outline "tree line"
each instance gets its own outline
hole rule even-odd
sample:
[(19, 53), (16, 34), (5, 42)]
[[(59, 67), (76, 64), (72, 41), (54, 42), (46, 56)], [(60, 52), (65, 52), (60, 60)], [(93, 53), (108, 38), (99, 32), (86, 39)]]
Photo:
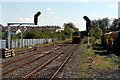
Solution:
[[(116, 19), (112, 19), (112, 20), (107, 17), (105, 18), (96, 20), (92, 20), (91, 23), (90, 36), (90, 42), (94, 43), (92, 44), (97, 43), (95, 42), (99, 39), (101, 39), (101, 35), (108, 32), (120, 30), (120, 18)], [(87, 32), (86, 31), (82, 31), (82, 35), (84, 35), (81, 37), (84, 37), (86, 43), (87, 41)]]
[[(64, 30), (60, 32), (58, 31), (59, 32), (53, 31), (52, 32), (48, 30), (33, 30), (27, 31), (20, 33), (12, 35), (12, 39), (32, 39), (47, 38), (53, 38), (64, 39), (71, 38), (71, 36), (72, 32), (76, 31), (80, 31), (79, 30), (74, 24), (75, 23), (70, 22), (68, 23), (64, 23), (63, 28), (64, 26)], [(7, 39), (7, 32), (6, 31), (2, 31), (2, 39)]]
[[(72, 36), (71, 34), (73, 33), (71, 32), (78, 31), (80, 30), (73, 24), (75, 23), (69, 22), (69, 23), (65, 23), (63, 24), (64, 30), (65, 31), (59, 32), (51, 32), (48, 30), (33, 30), (24, 32), (17, 34), (12, 35), (12, 39), (20, 39), (22, 38), (27, 39), (31, 39), (35, 38), (33, 39), (42, 38), (57, 38), (61, 39), (62, 37), (62, 39), (71, 38)], [(92, 39), (93, 40), (100, 39), (102, 34), (106, 33), (107, 32), (113, 31), (120, 30), (120, 18), (116, 19), (113, 19), (111, 22), (111, 18), (110, 20), (107, 16), (106, 18), (96, 20), (92, 20), (92, 27), (90, 31), (90, 32)], [(7, 33), (6, 31), (2, 31), (2, 33), (0, 33), (0, 36), (1, 34), (3, 39), (7, 39)], [(86, 31), (81, 31), (83, 35), (83, 36), (87, 36), (87, 35)]]
[(103, 32), (104, 33), (112, 31), (115, 31), (120, 30), (120, 18), (117, 19), (113, 18), (115, 19), (109, 19), (107, 16), (106, 18), (95, 20), (92, 21), (93, 28), (95, 26), (101, 28)]

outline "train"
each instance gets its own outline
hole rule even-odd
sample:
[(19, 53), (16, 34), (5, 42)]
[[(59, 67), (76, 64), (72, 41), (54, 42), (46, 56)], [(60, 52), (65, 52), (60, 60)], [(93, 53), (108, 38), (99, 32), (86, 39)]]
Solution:
[(72, 35), (72, 43), (77, 43), (77, 44), (81, 42), (81, 32), (77, 31), (79, 32), (73, 32)]
[(110, 50), (111, 49), (118, 51), (120, 51), (120, 30), (118, 31), (114, 31), (106, 33), (101, 36), (101, 44)]

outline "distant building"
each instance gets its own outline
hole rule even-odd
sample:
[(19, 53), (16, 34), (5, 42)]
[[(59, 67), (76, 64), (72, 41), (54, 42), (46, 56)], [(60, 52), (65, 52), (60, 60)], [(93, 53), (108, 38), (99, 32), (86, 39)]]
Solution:
[(60, 28), (56, 29), (56, 32), (60, 32), (64, 31), (64, 28)]
[[(57, 29), (61, 29), (61, 27), (57, 26), (50, 26), (46, 25), (48, 26), (11, 26), (11, 32), (17, 33), (21, 32), (32, 31), (38, 31), (45, 30), (53, 32), (56, 32)], [(4, 26), (3, 29), (3, 31), (7, 31), (8, 27), (7, 29), (7, 26)]]
[(16, 34), (21, 33), (22, 32), (19, 28), (16, 32)]

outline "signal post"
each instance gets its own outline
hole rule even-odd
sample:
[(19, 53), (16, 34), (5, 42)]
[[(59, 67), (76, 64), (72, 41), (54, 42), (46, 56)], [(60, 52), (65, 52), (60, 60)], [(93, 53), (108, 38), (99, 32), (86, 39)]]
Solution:
[[(86, 22), (86, 29), (88, 37), (88, 42), (87, 49), (91, 48), (90, 47), (90, 34), (91, 24), (91, 20), (86, 16), (83, 17), (83, 18)], [(88, 51), (89, 53), (89, 50)]]

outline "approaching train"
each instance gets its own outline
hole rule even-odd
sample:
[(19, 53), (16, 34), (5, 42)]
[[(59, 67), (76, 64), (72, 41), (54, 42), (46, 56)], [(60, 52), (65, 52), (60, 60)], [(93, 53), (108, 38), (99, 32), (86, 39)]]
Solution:
[(81, 41), (81, 33), (79, 32), (73, 32), (72, 35), (72, 43), (80, 43)]
[(120, 31), (114, 31), (112, 32), (106, 33), (102, 35), (101, 41), (102, 45), (103, 45), (108, 48), (110, 49), (119, 50), (120, 52)]

